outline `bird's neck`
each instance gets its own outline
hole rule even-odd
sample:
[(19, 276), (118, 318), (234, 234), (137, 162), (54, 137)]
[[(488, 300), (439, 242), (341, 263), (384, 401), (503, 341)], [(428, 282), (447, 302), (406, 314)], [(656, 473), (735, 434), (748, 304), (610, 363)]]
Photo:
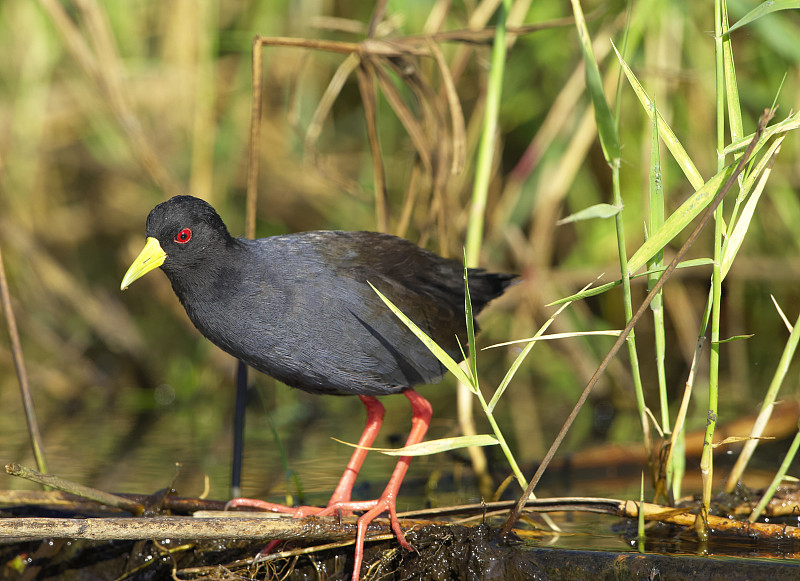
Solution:
[(179, 272), (168, 267), (166, 261), (163, 268), (171, 282), (174, 291), (184, 306), (189, 310), (190, 306), (199, 303), (218, 303), (226, 297), (226, 290), (238, 285), (243, 275), (241, 268), (242, 261), (238, 258), (245, 250), (237, 240), (231, 239), (231, 243), (216, 249), (214, 253), (198, 253), (195, 260), (190, 264), (182, 266)]

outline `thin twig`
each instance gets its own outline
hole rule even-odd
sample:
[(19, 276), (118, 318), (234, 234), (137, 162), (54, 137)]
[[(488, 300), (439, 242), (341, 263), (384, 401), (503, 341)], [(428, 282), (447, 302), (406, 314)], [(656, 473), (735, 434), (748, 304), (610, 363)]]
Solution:
[(255, 235), (256, 205), (260, 155), (260, 135), (262, 100), (262, 48), (266, 39), (256, 36), (253, 41), (252, 50), (252, 103), (250, 141), (250, 153), (247, 178), (246, 209), (245, 237), (253, 239)]
[(30, 438), (37, 467), (42, 472), (47, 472), (43, 441), (35, 412), (33, 400), (30, 390), (22, 349), (17, 326), (11, 302), (10, 293), (1, 252), (0, 253), (0, 298), (6, 319), (6, 324), (10, 338), (12, 355), (18, 380)]
[(128, 511), (135, 515), (141, 515), (145, 508), (141, 503), (122, 497), (66, 480), (56, 476), (41, 473), (21, 465), (12, 463), (5, 466), (6, 472), (11, 475), (19, 477), (48, 486), (49, 487), (66, 492), (106, 505)]

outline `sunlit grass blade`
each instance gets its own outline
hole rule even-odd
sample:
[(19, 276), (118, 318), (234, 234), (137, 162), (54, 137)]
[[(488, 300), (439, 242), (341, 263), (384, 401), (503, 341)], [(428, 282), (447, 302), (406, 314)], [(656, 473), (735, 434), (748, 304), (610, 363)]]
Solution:
[[(749, 434), (752, 438), (758, 438), (762, 436), (771, 416), (778, 392), (786, 377), (800, 341), (800, 317), (797, 318), (787, 341), (775, 372), (763, 400), (760, 411)], [(740, 480), (758, 443), (758, 439), (753, 439), (745, 443), (730, 474), (725, 487), (726, 492), (732, 492)]]
[[(413, 445), (395, 449), (370, 447), (365, 449), (378, 452), (391, 456), (426, 456), (463, 448), (477, 446), (481, 447), (486, 446), (490, 446), (500, 444), (496, 436), (488, 434), (463, 436), (433, 440), (421, 442)], [(360, 447), (356, 444), (349, 443), (338, 439), (331, 438), (338, 442), (353, 447)]]
[(800, 8), (800, 1), (796, 0), (772, 0), (763, 2), (749, 12), (726, 31), (726, 36), (730, 35), (730, 33), (766, 15), (777, 11)]
[(469, 357), (468, 361), (471, 375), (472, 375), (472, 385), (476, 390), (478, 386), (477, 363), (477, 352), (475, 338), (474, 318), (469, 286), (468, 275), (468, 269), (466, 263), (466, 251), (464, 257), (464, 275), (463, 273), (465, 296), (465, 311), (467, 334)]
[(568, 223), (592, 219), (607, 219), (615, 216), (623, 209), (619, 206), (603, 203), (594, 205), (579, 211), (558, 221), (556, 224), (560, 226)]
[[(757, 505), (748, 518), (749, 522), (755, 522), (774, 495), (778, 487), (783, 481), (789, 468), (791, 465), (800, 447), (800, 431), (797, 432), (793, 440), (788, 451), (770, 485), (765, 492)], [(800, 430), (800, 422), (797, 427)]]
[[(797, 111), (782, 121), (765, 129), (754, 152), (754, 156), (765, 143), (775, 135), (785, 133), (800, 128), (800, 111)], [(746, 148), (753, 139), (754, 133), (751, 133), (725, 147), (722, 153), (727, 154), (741, 150)]]
[[(737, 223), (740, 219), (739, 215), (742, 203), (745, 202), (754, 190), (754, 185), (757, 179), (761, 180), (759, 183), (762, 189), (766, 182), (762, 175), (765, 169), (772, 166), (776, 152), (786, 135), (784, 135), (775, 140), (767, 151), (754, 166), (752, 164), (746, 176), (741, 183), (739, 193), (736, 198), (733, 210), (729, 219), (731, 226), (736, 227)], [(726, 238), (723, 250), (725, 253), (725, 247), (730, 246), (730, 241)]]
[(482, 244), (486, 209), (496, 144), (498, 123), (507, 53), (506, 30), (506, 19), (512, 6), (511, 0), (502, 0), (497, 7), (494, 42), (492, 46), (491, 61), (485, 93), (485, 106), (482, 129), (476, 158), (472, 197), (465, 246), (468, 266), (477, 266)]
[[(708, 395), (705, 432), (700, 462), (702, 500), (695, 522), (695, 531), (699, 539), (708, 539), (708, 518), (712, 496), (714, 460), (711, 445), (713, 441), (718, 419), (718, 411), (720, 379), (720, 349), (719, 345), (721, 320), (721, 269), (723, 237), (727, 231), (724, 222), (724, 201), (720, 200), (714, 212), (714, 233), (713, 254), (715, 263), (712, 269), (711, 285), (708, 303), (710, 310), (710, 337), (711, 341), (709, 357), (707, 391)], [(715, 101), (716, 121), (715, 134), (716, 138), (715, 149), (717, 153), (717, 172), (724, 170), (726, 156), (721, 153), (725, 145), (725, 96), (724, 53), (722, 37), (726, 0), (715, 0), (714, 4), (715, 44)]]
[(579, 36), (579, 40), (586, 69), (586, 85), (592, 100), (599, 137), (606, 160), (609, 164), (617, 164), (620, 157), (619, 139), (614, 118), (606, 100), (602, 79), (592, 47), (591, 38), (588, 32), (579, 0), (572, 0), (573, 11)]
[[(546, 306), (555, 306), (567, 302), (583, 299), (601, 294), (609, 290), (622, 284), (621, 278), (616, 280), (596, 287), (590, 288), (547, 304)], [(700, 258), (694, 259), (686, 260), (677, 265), (677, 268), (688, 268), (702, 266), (708, 266), (713, 264), (713, 260), (709, 258)], [(657, 267), (631, 276), (630, 278), (634, 279), (654, 273), (664, 272), (666, 266)]]
[(773, 295), (770, 295), (771, 300), (779, 316), (783, 322), (787, 329), (790, 334), (791, 334), (793, 330), (793, 326), (788, 319), (784, 311), (780, 306)]
[(381, 299), (392, 311), (425, 345), (431, 352), (449, 371), (453, 373), (458, 380), (473, 389), (474, 387), (470, 379), (457, 362), (411, 320), (373, 285), (368, 282), (370, 286)]
[(631, 273), (639, 269), (658, 252), (663, 248), (711, 203), (716, 195), (733, 172), (736, 166), (735, 162), (721, 170), (697, 191), (666, 219), (663, 226), (649, 237), (645, 243), (635, 252), (628, 262), (628, 266)]
[[(723, 52), (723, 72), (725, 80), (726, 101), (728, 108), (728, 118), (731, 140), (739, 139), (743, 133), (743, 128), (741, 107), (732, 50), (732, 45), (730, 37), (726, 33), (722, 38)], [(723, 27), (727, 30), (729, 24), (727, 8), (727, 3), (722, 3), (721, 8), (723, 12)], [(740, 183), (744, 178), (744, 176), (740, 176)]]
[(743, 334), (741, 335), (736, 335), (729, 337), (725, 339), (721, 339), (715, 343), (720, 344), (728, 343), (736, 341), (748, 339), (752, 338), (755, 334)]
[(535, 344), (537, 339), (540, 338), (555, 319), (572, 302), (567, 302), (557, 309), (555, 313), (545, 322), (531, 339), (527, 340), (528, 344), (523, 349), (517, 356), (504, 377), (487, 406), (487, 413), (490, 415), (513, 378), (515, 374)]
[(579, 337), (596, 336), (619, 336), (622, 330), (599, 330), (597, 331), (569, 332), (570, 333), (555, 333), (547, 335), (537, 335), (532, 337), (499, 343), (488, 346), (482, 349), (484, 350), (512, 345), (522, 343), (541, 341), (562, 339)]
[[(612, 191), (612, 204), (620, 209), (614, 216), (617, 246), (623, 290), (622, 299), (626, 322), (633, 318), (632, 294), (630, 284), (630, 275), (632, 271), (628, 265), (627, 243), (625, 237), (625, 227), (622, 210), (623, 204), (620, 175), (621, 155), (616, 120), (612, 114), (606, 98), (603, 84), (593, 50), (579, 0), (571, 0), (586, 70), (587, 89), (591, 96), (599, 136), (606, 160), (611, 170)], [(640, 370), (634, 329), (630, 329), (627, 344), (629, 362), (642, 429), (646, 453), (650, 453), (651, 448), (648, 421), (645, 414), (646, 407)]]
[(689, 181), (696, 190), (704, 185), (704, 180), (675, 134), (658, 111), (655, 105), (633, 72), (614, 46), (616, 53), (627, 78), (644, 109), (648, 113), (655, 109), (658, 116), (659, 135), (686, 176)]
[[(771, 172), (770, 167), (764, 169), (758, 184), (748, 199), (741, 214), (724, 244), (723, 249), (723, 257), (721, 267), (721, 274), (724, 279), (730, 269), (752, 221), (756, 208)], [(781, 143), (786, 136), (781, 136), (771, 147), (761, 161), (771, 164), (779, 152)], [(751, 175), (755, 176), (760, 171), (758, 167)]]
[[(665, 207), (662, 178), (658, 130), (658, 115), (655, 106), (652, 111), (648, 202), (649, 215), (648, 232), (658, 231), (662, 227), (665, 217)], [(669, 412), (665, 365), (665, 357), (666, 345), (663, 300), (663, 292), (659, 292), (653, 299), (650, 306), (653, 315), (655, 356), (657, 373), (659, 400), (661, 415), (660, 429), (667, 433), (670, 429)], [(647, 265), (649, 271), (663, 267), (663, 249), (656, 253)], [(658, 282), (659, 275), (652, 271), (648, 276), (648, 290), (653, 288)], [(671, 479), (672, 471), (667, 466), (667, 478), (668, 484)]]

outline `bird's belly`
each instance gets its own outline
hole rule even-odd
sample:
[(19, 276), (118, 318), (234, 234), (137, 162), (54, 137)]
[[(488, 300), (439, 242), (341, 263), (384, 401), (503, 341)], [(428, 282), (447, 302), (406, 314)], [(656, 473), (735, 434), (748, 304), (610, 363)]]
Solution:
[(268, 326), (263, 321), (258, 324), (240, 319), (212, 327), (201, 321), (194, 322), (198, 329), (220, 348), (254, 368), (290, 386), (314, 393), (380, 395), (397, 393), (416, 385), (438, 381), (445, 370), (416, 337), (410, 336), (409, 345), (403, 340), (399, 346), (373, 328), (369, 331), (345, 324), (332, 329), (327, 325), (320, 329), (299, 323), (290, 325)]

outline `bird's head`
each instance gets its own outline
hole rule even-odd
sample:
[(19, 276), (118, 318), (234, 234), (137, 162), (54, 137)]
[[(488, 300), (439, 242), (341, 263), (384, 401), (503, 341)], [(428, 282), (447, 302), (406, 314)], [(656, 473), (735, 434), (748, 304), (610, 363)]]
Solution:
[(133, 282), (155, 268), (161, 267), (171, 279), (198, 269), (209, 256), (218, 254), (219, 250), (233, 241), (220, 217), (211, 205), (201, 199), (190, 196), (176, 196), (154, 207), (148, 216), (146, 224), (146, 245), (124, 276), (120, 287), (123, 291)]

